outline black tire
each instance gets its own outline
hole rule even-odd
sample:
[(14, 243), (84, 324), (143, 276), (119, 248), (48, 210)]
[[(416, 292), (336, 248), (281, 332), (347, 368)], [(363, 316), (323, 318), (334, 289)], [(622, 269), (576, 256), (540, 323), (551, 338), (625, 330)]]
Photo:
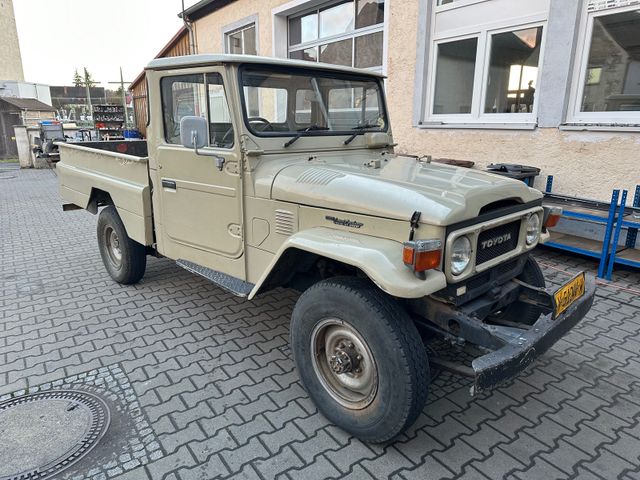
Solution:
[(123, 284), (135, 284), (143, 277), (146, 267), (146, 250), (144, 246), (130, 238), (127, 234), (125, 227), (114, 206), (107, 206), (100, 212), (97, 225), (97, 234), (98, 244), (103, 263), (110, 276), (117, 282)]
[[(496, 317), (518, 323), (529, 325), (533, 325), (543, 313), (541, 309), (535, 306), (518, 301), (510, 305), (496, 316)], [(546, 284), (544, 276), (539, 266), (534, 258), (529, 255), (522, 272), (517, 278), (531, 285), (544, 288)]]
[[(367, 280), (353, 277), (338, 277), (318, 282), (303, 293), (294, 307), (291, 324), (291, 346), (295, 363), (304, 387), (321, 412), (332, 422), (361, 440), (377, 443), (389, 440), (401, 433), (414, 422), (422, 410), (427, 399), (430, 376), (428, 357), (420, 336), (410, 317), (397, 303)], [(347, 401), (332, 387), (324, 386), (349, 373), (333, 373), (327, 356), (316, 355), (318, 344), (327, 346), (329, 336), (342, 329), (353, 330), (365, 343), (365, 360), (361, 360), (351, 378), (369, 376), (375, 371), (376, 384), (374, 393), (356, 392), (357, 396), (363, 396), (361, 401)], [(329, 331), (323, 341), (318, 335), (325, 330)], [(369, 354), (374, 361), (366, 363)]]

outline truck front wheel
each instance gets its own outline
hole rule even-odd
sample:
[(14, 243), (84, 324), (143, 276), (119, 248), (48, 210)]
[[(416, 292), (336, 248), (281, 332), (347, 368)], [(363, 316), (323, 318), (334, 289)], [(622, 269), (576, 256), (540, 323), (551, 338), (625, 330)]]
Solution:
[(144, 246), (133, 240), (127, 235), (125, 227), (114, 206), (107, 206), (100, 213), (97, 226), (97, 236), (99, 248), (103, 263), (110, 276), (117, 282), (123, 284), (135, 284), (143, 277), (146, 267), (146, 251)]
[(349, 277), (341, 277), (321, 281), (304, 292), (294, 308), (291, 324), (291, 343), (294, 359), (302, 382), (308, 393), (319, 409), (329, 420), (360, 439), (372, 442), (384, 442), (400, 434), (416, 420), (426, 401), (430, 376), (427, 354), (418, 332), (409, 316), (394, 300), (387, 296), (367, 280)]

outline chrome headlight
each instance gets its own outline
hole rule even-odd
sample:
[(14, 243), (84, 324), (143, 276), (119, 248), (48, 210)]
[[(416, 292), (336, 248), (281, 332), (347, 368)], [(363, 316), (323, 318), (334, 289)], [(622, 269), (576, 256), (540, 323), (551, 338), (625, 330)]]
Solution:
[(451, 251), (451, 261), (450, 266), (452, 274), (457, 275), (461, 274), (468, 266), (471, 258), (472, 248), (470, 240), (466, 236), (462, 236), (454, 240)]
[(535, 243), (539, 239), (540, 233), (540, 219), (537, 213), (532, 213), (527, 217), (526, 222), (526, 244), (529, 246)]

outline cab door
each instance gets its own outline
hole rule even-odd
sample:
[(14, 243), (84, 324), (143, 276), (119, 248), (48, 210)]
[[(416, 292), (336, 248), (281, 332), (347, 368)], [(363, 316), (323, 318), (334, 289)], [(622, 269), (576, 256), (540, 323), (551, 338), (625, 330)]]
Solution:
[[(240, 153), (234, 133), (233, 122), (227, 100), (222, 69), (205, 73), (176, 75), (167, 75), (160, 79), (164, 141), (159, 143), (156, 153), (157, 172), (155, 190), (159, 193), (161, 208), (160, 243), (163, 253), (171, 258), (186, 260), (239, 277), (241, 272), (231, 266), (231, 260), (240, 258), (243, 253), (241, 200)], [(208, 155), (197, 155), (193, 149), (182, 146), (180, 139), (180, 121), (184, 116), (195, 116), (207, 117), (209, 125), (209, 143), (202, 151)]]

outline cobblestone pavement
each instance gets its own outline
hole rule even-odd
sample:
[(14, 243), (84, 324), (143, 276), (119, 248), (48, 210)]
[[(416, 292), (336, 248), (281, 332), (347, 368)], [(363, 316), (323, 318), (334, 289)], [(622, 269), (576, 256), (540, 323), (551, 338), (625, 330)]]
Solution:
[[(6, 171), (6, 164), (0, 173), (0, 396), (18, 395), (42, 385), (60, 385), (65, 378), (98, 378), (103, 371), (122, 373), (129, 400), (138, 402), (161, 448), (139, 462), (115, 452), (110, 469), (68, 473), (78, 478), (160, 479), (257, 478), (265, 479), (368, 478), (419, 479), (441, 478), (584, 479), (640, 479), (640, 296), (626, 289), (640, 289), (640, 274), (620, 271), (615, 278), (616, 286), (600, 286), (596, 303), (586, 319), (519, 378), (497, 391), (473, 399), (468, 396), (468, 381), (442, 373), (434, 382), (426, 408), (414, 426), (396, 441), (383, 445), (369, 445), (349, 436), (322, 418), (301, 387), (287, 347), (289, 316), (297, 295), (288, 290), (275, 290), (247, 303), (178, 268), (170, 260), (150, 258), (146, 275), (140, 284), (126, 287), (115, 284), (103, 269), (95, 240), (96, 217), (82, 211), (62, 213), (53, 171)], [(578, 269), (594, 270), (595, 263), (546, 251), (537, 254), (550, 281), (558, 284)]]

